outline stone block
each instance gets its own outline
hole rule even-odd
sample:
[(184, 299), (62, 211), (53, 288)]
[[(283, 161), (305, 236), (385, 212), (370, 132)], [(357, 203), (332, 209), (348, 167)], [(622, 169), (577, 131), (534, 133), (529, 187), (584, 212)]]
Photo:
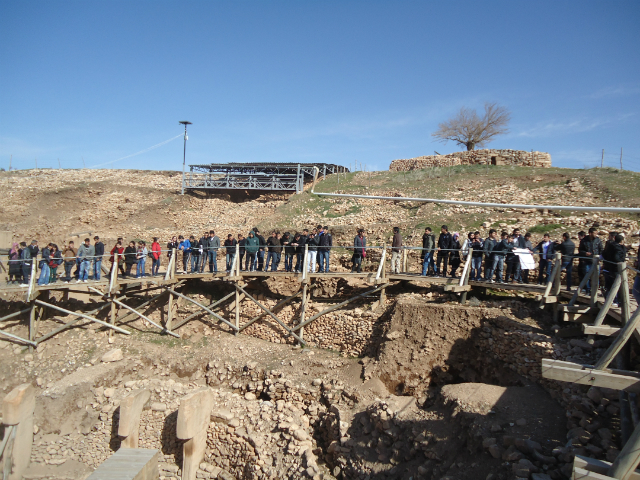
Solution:
[(86, 480), (157, 480), (159, 477), (158, 462), (159, 451), (154, 449), (139, 449), (121, 448), (99, 466)]
[(177, 438), (186, 441), (183, 445), (183, 455), (182, 480), (195, 480), (198, 468), (204, 457), (206, 447), (207, 433), (207, 429), (209, 425), (211, 412), (213, 408), (213, 394), (207, 387), (189, 394), (182, 398), (178, 412), (176, 434)]
[(106, 363), (119, 361), (123, 359), (123, 353), (121, 349), (117, 348), (118, 349), (114, 349), (107, 352), (102, 356), (101, 361)]
[(35, 389), (31, 384), (26, 383), (18, 386), (6, 395), (3, 401), (3, 423), (6, 425), (12, 425), (15, 429), (15, 435), (11, 449), (11, 458), (5, 458), (4, 462), (11, 461), (12, 468), (7, 480), (20, 480), (24, 471), (26, 470), (29, 464), (33, 442), (33, 434), (34, 428), (33, 419), (33, 415), (35, 407)]
[(120, 414), (118, 428), (118, 435), (123, 438), (121, 445), (122, 448), (138, 448), (140, 418), (144, 405), (150, 400), (150, 391), (145, 389), (135, 391), (121, 401), (120, 406)]

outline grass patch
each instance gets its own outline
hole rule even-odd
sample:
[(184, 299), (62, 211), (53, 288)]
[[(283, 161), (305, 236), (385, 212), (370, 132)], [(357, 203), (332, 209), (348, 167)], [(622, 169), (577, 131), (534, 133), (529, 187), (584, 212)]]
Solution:
[(541, 224), (535, 226), (528, 229), (528, 232), (533, 233), (544, 233), (559, 229), (564, 227), (563, 225), (559, 224)]

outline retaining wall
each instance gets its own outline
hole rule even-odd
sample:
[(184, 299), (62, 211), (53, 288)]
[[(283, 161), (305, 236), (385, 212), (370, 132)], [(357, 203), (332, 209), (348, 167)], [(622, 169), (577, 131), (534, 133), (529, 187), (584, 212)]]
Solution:
[(475, 164), (531, 166), (536, 167), (551, 167), (551, 157), (549, 153), (534, 151), (530, 152), (517, 150), (507, 150), (484, 149), (479, 150), (456, 152), (445, 155), (439, 155), (423, 156), (410, 159), (400, 159), (392, 161), (389, 171), (405, 171), (430, 167), (440, 167), (460, 165), (470, 165)]

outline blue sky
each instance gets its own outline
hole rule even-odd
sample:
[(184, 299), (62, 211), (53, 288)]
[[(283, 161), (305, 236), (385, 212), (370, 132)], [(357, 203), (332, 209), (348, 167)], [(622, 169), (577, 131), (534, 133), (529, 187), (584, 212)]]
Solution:
[(625, 168), (640, 170), (640, 27), (640, 1), (530, 2), (496, 1), (387, 1), (240, 1), (102, 1), (0, 2), (0, 167), (7, 168), (12, 154), (14, 168), (45, 167), (76, 167), (101, 165), (116, 168), (181, 169), (183, 144), (180, 137), (145, 153), (130, 156), (181, 134), (180, 120), (190, 120), (187, 163), (261, 161), (363, 163), (374, 169), (386, 169), (393, 159), (458, 151), (454, 143), (440, 144), (430, 136), (440, 123), (464, 106), (481, 109), (485, 101), (495, 101), (512, 110), (511, 132), (488, 146), (551, 152), (554, 165), (579, 168), (599, 165), (603, 147), (606, 165), (618, 166), (621, 146)]

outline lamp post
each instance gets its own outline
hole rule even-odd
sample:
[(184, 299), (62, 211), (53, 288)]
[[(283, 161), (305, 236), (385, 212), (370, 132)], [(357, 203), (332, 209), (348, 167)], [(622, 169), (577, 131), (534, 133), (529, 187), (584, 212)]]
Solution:
[(182, 179), (182, 188), (181, 192), (182, 196), (184, 194), (185, 176), (186, 154), (186, 142), (188, 138), (187, 133), (187, 125), (192, 124), (192, 122), (186, 121), (179, 121), (179, 124), (183, 124), (185, 129), (184, 138), (183, 162)]

